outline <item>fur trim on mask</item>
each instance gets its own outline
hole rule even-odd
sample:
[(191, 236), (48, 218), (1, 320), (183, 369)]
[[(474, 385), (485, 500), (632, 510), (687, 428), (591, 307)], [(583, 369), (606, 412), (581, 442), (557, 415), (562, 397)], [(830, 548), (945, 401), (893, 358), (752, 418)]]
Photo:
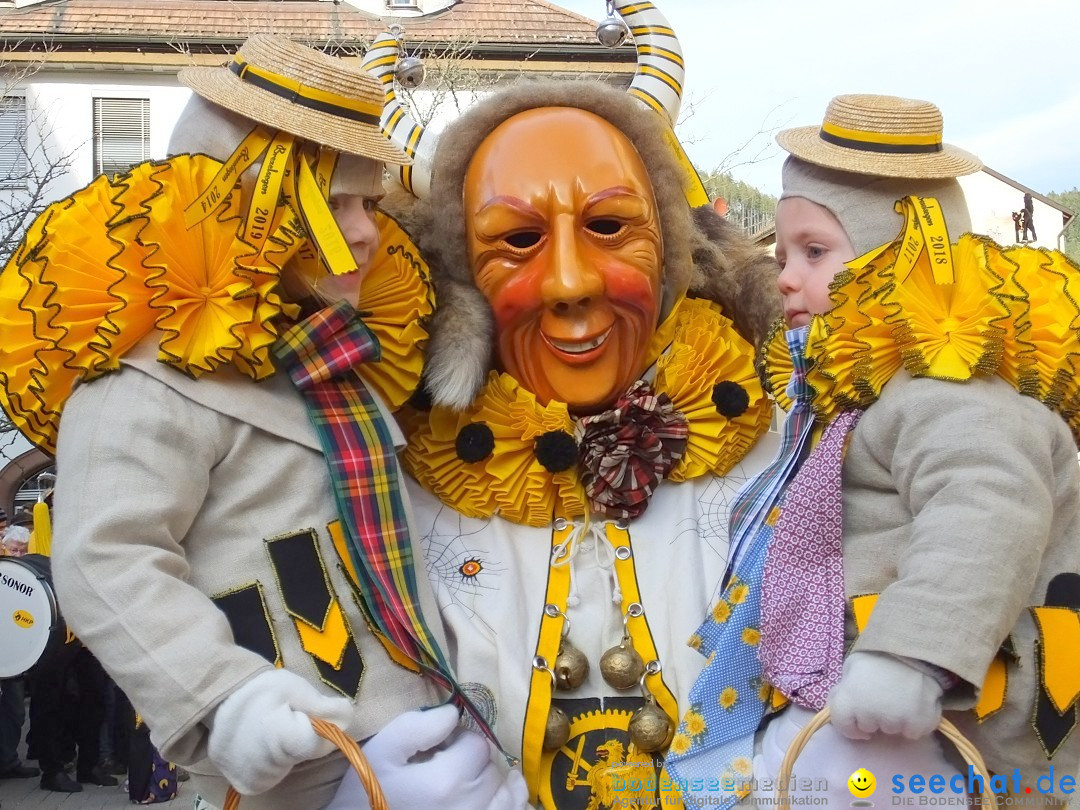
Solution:
[(736, 331), (756, 346), (761, 346), (781, 310), (781, 299), (777, 285), (779, 267), (774, 257), (765, 250), (754, 245), (739, 227), (720, 217), (709, 204), (692, 210), (695, 228), (691, 244), (694, 272), (688, 295), (711, 300), (719, 304), (727, 316), (733, 320)]

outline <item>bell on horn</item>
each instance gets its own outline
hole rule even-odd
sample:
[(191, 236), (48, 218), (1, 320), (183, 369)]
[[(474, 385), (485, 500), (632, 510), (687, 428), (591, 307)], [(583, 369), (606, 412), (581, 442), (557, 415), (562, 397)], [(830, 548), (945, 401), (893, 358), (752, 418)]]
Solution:
[(398, 83), (404, 87), (410, 89), (417, 87), (423, 82), (425, 75), (425, 68), (423, 62), (417, 56), (407, 56), (399, 61), (395, 73), (395, 77)]
[(613, 0), (607, 0), (607, 16), (597, 25), (596, 35), (599, 42), (607, 48), (615, 48), (619, 46), (625, 41), (628, 34), (628, 30), (620, 17), (616, 15)]

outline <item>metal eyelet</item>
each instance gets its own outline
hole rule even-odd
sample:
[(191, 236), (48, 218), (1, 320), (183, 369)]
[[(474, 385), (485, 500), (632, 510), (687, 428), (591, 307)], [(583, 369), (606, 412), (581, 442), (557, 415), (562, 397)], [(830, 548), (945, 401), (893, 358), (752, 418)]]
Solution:
[(631, 548), (628, 546), (618, 546), (615, 551), (616, 557), (620, 560), (627, 560), (631, 558), (632, 554)]
[(634, 601), (627, 606), (627, 615), (635, 618), (643, 615), (643, 608), (641, 604)]
[(626, 531), (629, 528), (630, 522), (627, 518), (620, 518), (615, 521), (615, 525), (617, 529)]
[(559, 517), (555, 519), (552, 524), (555, 531), (562, 531), (566, 529), (568, 525), (568, 521), (564, 518)]

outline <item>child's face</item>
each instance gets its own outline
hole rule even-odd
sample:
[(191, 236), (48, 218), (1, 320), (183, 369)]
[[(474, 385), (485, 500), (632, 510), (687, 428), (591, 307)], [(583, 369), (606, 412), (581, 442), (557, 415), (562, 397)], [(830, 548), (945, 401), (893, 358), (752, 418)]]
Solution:
[(855, 251), (845, 230), (833, 214), (826, 208), (801, 197), (790, 197), (778, 203), (776, 214), (776, 256), (781, 268), (778, 285), (783, 301), (784, 313), (788, 326), (792, 328), (808, 325), (813, 315), (823, 314), (832, 308), (828, 286), (836, 274), (845, 268), (845, 262), (855, 259)]
[(326, 301), (348, 300), (355, 304), (359, 293), (359, 288), (368, 265), (374, 257), (379, 246), (380, 238), (374, 219), (374, 214), (378, 201), (378, 197), (347, 193), (332, 193), (328, 201), (329, 207), (350, 249), (351, 254), (358, 267), (356, 272), (336, 276), (321, 274), (315, 285), (320, 296)]
[(353, 258), (361, 272), (365, 270), (378, 248), (380, 239), (373, 217), (379, 198), (350, 193), (334, 193), (329, 198), (329, 207), (349, 246)]

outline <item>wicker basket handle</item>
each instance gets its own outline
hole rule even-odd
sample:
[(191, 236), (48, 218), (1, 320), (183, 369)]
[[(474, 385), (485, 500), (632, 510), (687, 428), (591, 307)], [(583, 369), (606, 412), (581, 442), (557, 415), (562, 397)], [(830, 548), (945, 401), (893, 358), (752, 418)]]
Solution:
[[(789, 786), (792, 769), (797, 758), (803, 751), (810, 737), (830, 721), (830, 711), (827, 707), (816, 714), (807, 725), (803, 727), (793, 739), (782, 761), (777, 779), (778, 783), (776, 797), (777, 803), (781, 810), (790, 810)], [(983, 801), (992, 810), (998, 810), (997, 798), (990, 788), (990, 776), (981, 755), (972, 743), (948, 720), (942, 717), (937, 729), (953, 743), (967, 764), (971, 766), (975, 774), (982, 777), (982, 783), (986, 791)]]
[[(371, 810), (389, 810), (386, 798), (368, 761), (361, 750), (359, 744), (334, 724), (318, 718), (310, 718), (313, 727), (317, 734), (333, 743), (339, 748), (356, 771), (367, 794)], [(228, 789), (222, 810), (236, 810), (240, 802), (240, 795), (231, 785)]]

